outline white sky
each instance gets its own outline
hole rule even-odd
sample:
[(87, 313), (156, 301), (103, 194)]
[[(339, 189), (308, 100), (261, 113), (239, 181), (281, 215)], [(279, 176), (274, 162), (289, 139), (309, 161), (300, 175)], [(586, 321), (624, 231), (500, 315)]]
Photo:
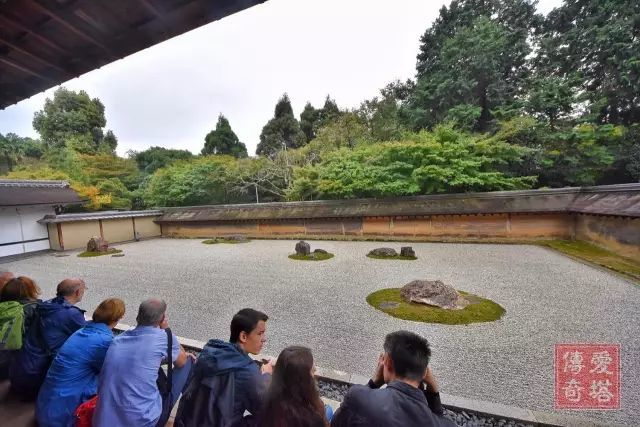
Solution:
[[(106, 107), (107, 129), (112, 129), (119, 140), (117, 152), (122, 156), (128, 149), (143, 150), (151, 146), (187, 149), (198, 155), (204, 143), (204, 136), (214, 127), (219, 113), (224, 114), (239, 137), (247, 146), (250, 155), (254, 153), (262, 127), (272, 116), (276, 101), (285, 91), (289, 94), (295, 114), (299, 115), (307, 101), (320, 108), (327, 94), (331, 95), (342, 109), (357, 107), (363, 100), (377, 95), (379, 89), (395, 79), (405, 80), (414, 76), (420, 37), (437, 16), (440, 8), (447, 0), (270, 0), (265, 3), (189, 32), (64, 83), (67, 88), (87, 91), (91, 97), (98, 97)], [(14, 132), (22, 136), (38, 137), (31, 124), (34, 112), (42, 108), (45, 98), (52, 96), (54, 88), (0, 111), (0, 133)], [(544, 14), (561, 4), (561, 0), (539, 0), (538, 10)]]

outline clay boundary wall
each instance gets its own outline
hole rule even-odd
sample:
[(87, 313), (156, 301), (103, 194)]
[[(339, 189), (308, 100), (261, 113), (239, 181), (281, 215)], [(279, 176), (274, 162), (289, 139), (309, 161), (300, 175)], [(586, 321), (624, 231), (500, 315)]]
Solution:
[(409, 240), (415, 241), (506, 242), (521, 242), (549, 239), (573, 239), (589, 241), (627, 257), (640, 259), (640, 184), (619, 185), (579, 188), (456, 194), (385, 199), (371, 199), (202, 206), (178, 208), (162, 208), (163, 214), (155, 220), (161, 227), (163, 236), (204, 238), (236, 234), (257, 238), (300, 238)]

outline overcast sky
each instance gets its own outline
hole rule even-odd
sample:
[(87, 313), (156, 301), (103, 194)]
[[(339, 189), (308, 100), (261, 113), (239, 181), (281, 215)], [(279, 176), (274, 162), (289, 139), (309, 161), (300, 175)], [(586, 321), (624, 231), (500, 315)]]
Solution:
[[(106, 108), (107, 128), (114, 131), (119, 140), (117, 152), (122, 155), (130, 149), (143, 150), (151, 146), (186, 149), (198, 154), (204, 143), (204, 136), (214, 127), (219, 113), (224, 114), (250, 154), (254, 154), (262, 127), (272, 116), (276, 101), (285, 91), (289, 94), (295, 114), (299, 115), (307, 101), (320, 108), (327, 94), (331, 95), (341, 108), (355, 108), (362, 100), (372, 97), (391, 80), (413, 78), (420, 36), (433, 22), (445, 0), (270, 0), (264, 3), (164, 42), (64, 83), (67, 88), (86, 91), (103, 102)], [(34, 112), (42, 108), (45, 98), (52, 96), (54, 88), (0, 111), (0, 133), (14, 132), (22, 136), (38, 137), (31, 124)], [(540, 0), (539, 11), (545, 13), (560, 5), (561, 0)]]

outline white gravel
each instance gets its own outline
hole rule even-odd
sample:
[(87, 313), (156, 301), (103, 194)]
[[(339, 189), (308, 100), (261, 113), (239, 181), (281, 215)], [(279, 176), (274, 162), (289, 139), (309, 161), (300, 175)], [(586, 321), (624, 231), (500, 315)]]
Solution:
[[(318, 365), (369, 376), (386, 333), (401, 329), (416, 331), (429, 339), (433, 348), (432, 366), (444, 393), (508, 404), (535, 410), (553, 411), (553, 343), (620, 343), (622, 358), (622, 409), (614, 411), (567, 412), (575, 416), (597, 418), (606, 422), (636, 425), (640, 419), (640, 287), (540, 247), (515, 245), (410, 243), (419, 258), (415, 261), (371, 260), (364, 255), (371, 249), (382, 246), (400, 247), (401, 243), (311, 241), (312, 250), (319, 247), (335, 254), (335, 258), (317, 263), (288, 260), (296, 242), (259, 240), (244, 244), (203, 245), (199, 240), (157, 239), (117, 246), (126, 254), (123, 258), (101, 257), (94, 258), (56, 257), (47, 254), (5, 264), (1, 267), (35, 278), (48, 298), (53, 296), (56, 282), (67, 276), (82, 276), (90, 287), (81, 306), (91, 311), (105, 297), (118, 296), (128, 303), (125, 323), (134, 324), (138, 303), (147, 296), (160, 296), (168, 302), (171, 327), (177, 334), (203, 341), (213, 337), (227, 339), (230, 317), (243, 306), (257, 308), (269, 314), (267, 354), (275, 355), (287, 345), (302, 344), (312, 348)], [(490, 298), (506, 308), (506, 315), (498, 322), (464, 326), (431, 325), (394, 319), (370, 307), (364, 298), (375, 289), (400, 286), (414, 279), (439, 279), (459, 289)]]

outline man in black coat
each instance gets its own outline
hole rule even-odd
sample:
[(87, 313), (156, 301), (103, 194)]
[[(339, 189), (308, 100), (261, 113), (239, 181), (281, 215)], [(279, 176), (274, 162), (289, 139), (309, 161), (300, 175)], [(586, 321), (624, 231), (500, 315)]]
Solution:
[[(331, 427), (354, 427), (359, 426), (410, 427), (414, 426), (427, 427), (453, 427), (456, 423), (443, 417), (443, 410), (441, 405), (438, 386), (431, 371), (427, 366), (431, 353), (427, 340), (414, 333), (399, 330), (386, 336), (384, 346), (384, 353), (380, 356), (375, 374), (367, 386), (357, 385), (351, 387), (340, 407), (335, 414), (331, 423)], [(384, 388), (379, 388), (384, 384), (388, 385)]]

